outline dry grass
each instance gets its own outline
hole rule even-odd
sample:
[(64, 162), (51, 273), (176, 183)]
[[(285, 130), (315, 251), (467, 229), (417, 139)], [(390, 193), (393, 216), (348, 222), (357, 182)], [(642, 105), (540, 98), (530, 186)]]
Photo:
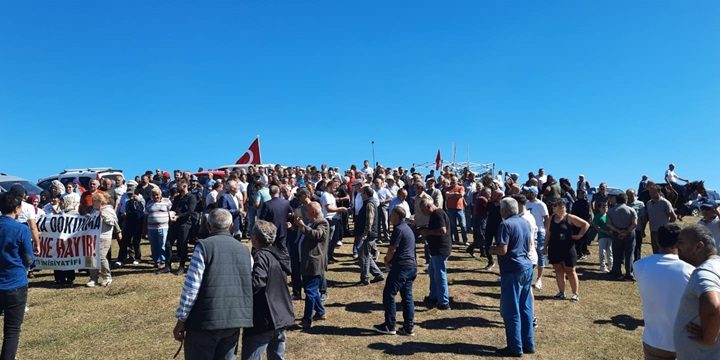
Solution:
[[(443, 358), (454, 359), (491, 357), (496, 348), (505, 346), (504, 328), (499, 313), (499, 286), (496, 273), (482, 271), (485, 261), (471, 258), (456, 246), (449, 266), (450, 293), (454, 300), (452, 311), (428, 310), (419, 303), (427, 295), (428, 277), (421, 268), (414, 290), (416, 305), (416, 338), (376, 335), (368, 329), (384, 320), (381, 302), (382, 283), (359, 288), (352, 285), (359, 280), (359, 271), (349, 255), (350, 247), (346, 245), (338, 249), (341, 262), (331, 266), (328, 276), (331, 286), (327, 303), (328, 322), (318, 323), (309, 333), (293, 332), (288, 335), (287, 359), (369, 359), (394, 358), (431, 359), (440, 354)], [(73, 289), (53, 289), (51, 272), (43, 271), (32, 281), (29, 299), (30, 310), (24, 322), (18, 359), (171, 359), (178, 346), (170, 334), (183, 278), (170, 275), (154, 275), (150, 266), (143, 264), (114, 271), (114, 283), (108, 288), (84, 288), (85, 276), (79, 276)], [(591, 261), (579, 264), (581, 302), (557, 301), (551, 298), (557, 290), (552, 269), (546, 269), (543, 290), (536, 292), (536, 313), (541, 324), (536, 332), (537, 354), (531, 357), (541, 359), (637, 359), (642, 357), (641, 340), (643, 325), (638, 289), (634, 283), (609, 281), (599, 274), (597, 263), (597, 242), (592, 247)], [(303, 302), (294, 302), (295, 310), (299, 319), (303, 309)], [(644, 252), (649, 253), (649, 244), (645, 243)], [(145, 255), (150, 249), (144, 244)]]

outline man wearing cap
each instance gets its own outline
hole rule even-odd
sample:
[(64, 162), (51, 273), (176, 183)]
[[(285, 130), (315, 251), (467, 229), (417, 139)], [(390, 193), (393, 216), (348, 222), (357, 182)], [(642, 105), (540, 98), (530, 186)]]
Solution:
[(716, 243), (720, 243), (720, 220), (718, 216), (719, 214), (717, 206), (714, 202), (705, 199), (700, 205), (702, 214), (702, 218), (697, 223), (703, 225), (710, 230)]
[(438, 208), (442, 209), (444, 204), (444, 200), (443, 195), (441, 190), (436, 187), (436, 180), (433, 178), (431, 178), (426, 181), (426, 191), (428, 195), (430, 195), (433, 200), (433, 204)]
[(395, 177), (391, 175), (388, 175), (385, 181), (386, 181), (387, 186), (386, 184), (387, 189), (391, 192), (392, 197), (397, 197), (397, 193), (400, 188), (398, 185), (396, 185)]

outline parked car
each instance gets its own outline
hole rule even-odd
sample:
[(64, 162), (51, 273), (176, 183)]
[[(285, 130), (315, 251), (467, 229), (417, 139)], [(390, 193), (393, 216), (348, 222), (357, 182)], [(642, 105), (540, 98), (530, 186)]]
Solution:
[(124, 179), (124, 175), (122, 170), (116, 169), (109, 167), (100, 167), (96, 168), (88, 168), (66, 169), (57, 174), (40, 179), (37, 185), (46, 191), (50, 186), (53, 180), (58, 180), (65, 184), (72, 182), (77, 178), (81, 186), (86, 189), (89, 187), (89, 182), (93, 179), (99, 180), (105, 178), (109, 178), (114, 181), (119, 178)]
[(214, 178), (223, 178), (225, 175), (225, 171), (219, 170), (212, 170), (208, 171), (196, 172), (192, 174), (197, 177), (200, 183), (204, 185), (206, 184), (209, 178), (208, 174), (211, 173), (213, 174)]
[[(621, 193), (622, 193), (626, 192), (620, 188), (608, 187), (607, 186), (606, 193), (609, 197), (616, 196)], [(593, 196), (593, 195), (599, 191), (596, 187), (591, 187), (588, 192), (586, 197), (591, 204)]]
[(42, 189), (23, 178), (15, 176), (4, 174), (6, 173), (0, 173), (0, 193), (8, 191), (12, 186), (17, 183), (21, 184), (28, 194), (29, 195), (33, 194), (38, 196), (42, 191)]
[(700, 206), (704, 201), (709, 200), (715, 202), (716, 206), (720, 206), (720, 195), (717, 191), (713, 190), (706, 190), (707, 197), (699, 197), (694, 200), (689, 202), (688, 206), (690, 210), (691, 215), (698, 217), (702, 216)]

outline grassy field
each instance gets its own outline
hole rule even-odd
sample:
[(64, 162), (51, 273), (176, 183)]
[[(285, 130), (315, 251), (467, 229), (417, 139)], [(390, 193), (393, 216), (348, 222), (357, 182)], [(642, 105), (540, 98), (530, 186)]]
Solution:
[[(463, 251), (464, 247), (456, 246), (449, 262), (449, 279), (452, 311), (426, 309), (420, 302), (428, 292), (428, 277), (421, 267), (413, 292), (416, 304), (416, 337), (377, 335), (370, 330), (372, 325), (383, 322), (382, 282), (361, 288), (353, 286), (359, 279), (359, 269), (352, 261), (347, 238), (346, 244), (338, 249), (341, 262), (330, 266), (328, 278), (331, 287), (326, 305), (328, 321), (318, 323), (308, 332), (291, 332), (288, 337), (287, 359), (375, 359), (396, 358), (431, 359), (440, 355), (446, 359), (494, 357), (494, 350), (505, 346), (504, 328), (499, 312), (499, 285), (496, 272), (484, 272), (485, 261), (472, 258)], [(79, 276), (73, 289), (53, 288), (51, 271), (42, 271), (32, 281), (29, 296), (30, 310), (25, 317), (18, 359), (171, 359), (179, 345), (172, 337), (174, 318), (183, 279), (173, 275), (155, 275), (149, 263), (113, 270), (114, 283), (108, 288), (84, 288), (87, 276)], [(642, 357), (641, 338), (643, 323), (638, 289), (634, 282), (607, 281), (597, 265), (597, 242), (593, 242), (591, 259), (579, 264), (581, 302), (576, 303), (551, 299), (557, 291), (552, 268), (546, 269), (543, 289), (535, 293), (539, 326), (536, 330), (537, 353), (526, 357), (542, 359), (638, 359)], [(297, 318), (302, 314), (303, 302), (294, 302)], [(648, 242), (643, 245), (644, 254), (650, 253)], [(149, 254), (149, 245), (143, 244), (145, 254)]]

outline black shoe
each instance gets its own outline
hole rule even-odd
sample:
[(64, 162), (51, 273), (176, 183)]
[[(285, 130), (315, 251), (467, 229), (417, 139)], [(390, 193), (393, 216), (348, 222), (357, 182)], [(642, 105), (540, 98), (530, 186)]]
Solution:
[(396, 333), (395, 329), (393, 328), (388, 327), (384, 322), (383, 324), (375, 325), (372, 328), (374, 331), (382, 334), (391, 335), (395, 335)]
[(504, 348), (496, 350), (496, 354), (499, 356), (504, 357), (522, 357), (522, 353), (515, 353), (511, 352), (509, 348), (507, 347)]
[(523, 348), (523, 353), (526, 354), (533, 354), (535, 353), (535, 349), (533, 347), (532, 349), (528, 348)]
[(430, 308), (434, 307), (437, 303), (437, 300), (431, 298), (426, 296), (423, 300), (423, 301), (426, 306), (426, 307)]
[(635, 281), (635, 279), (633, 275), (625, 275), (623, 278), (623, 280), (628, 281)]
[(328, 264), (334, 264), (338, 262), (339, 261), (334, 258), (332, 258), (328, 260)]
[(302, 300), (302, 296), (299, 294), (294, 294), (296, 295), (292, 295), (292, 299), (293, 301), (297, 301)]
[(409, 336), (411, 337), (415, 336), (414, 330), (410, 329), (401, 328), (396, 331), (397, 336), (398, 335), (405, 336)]
[(465, 252), (469, 254), (471, 257), (475, 257), (474, 252), (474, 248), (470, 247), (469, 247), (467, 248), (466, 248)]
[(166, 267), (161, 268), (155, 271), (155, 274), (167, 274), (172, 272), (172, 270), (171, 268), (166, 266)]
[(184, 267), (182, 266), (180, 266), (174, 273), (175, 275), (180, 276), (184, 275), (185, 273)]
[(367, 286), (371, 283), (370, 282), (366, 280), (362, 280), (360, 281), (355, 285), (358, 286)]
[(386, 279), (382, 276), (378, 276), (374, 277), (371, 281), (370, 279), (370, 283), (375, 283), (384, 281)]
[(439, 310), (451, 310), (449, 303), (447, 304), (438, 304), (436, 308)]

